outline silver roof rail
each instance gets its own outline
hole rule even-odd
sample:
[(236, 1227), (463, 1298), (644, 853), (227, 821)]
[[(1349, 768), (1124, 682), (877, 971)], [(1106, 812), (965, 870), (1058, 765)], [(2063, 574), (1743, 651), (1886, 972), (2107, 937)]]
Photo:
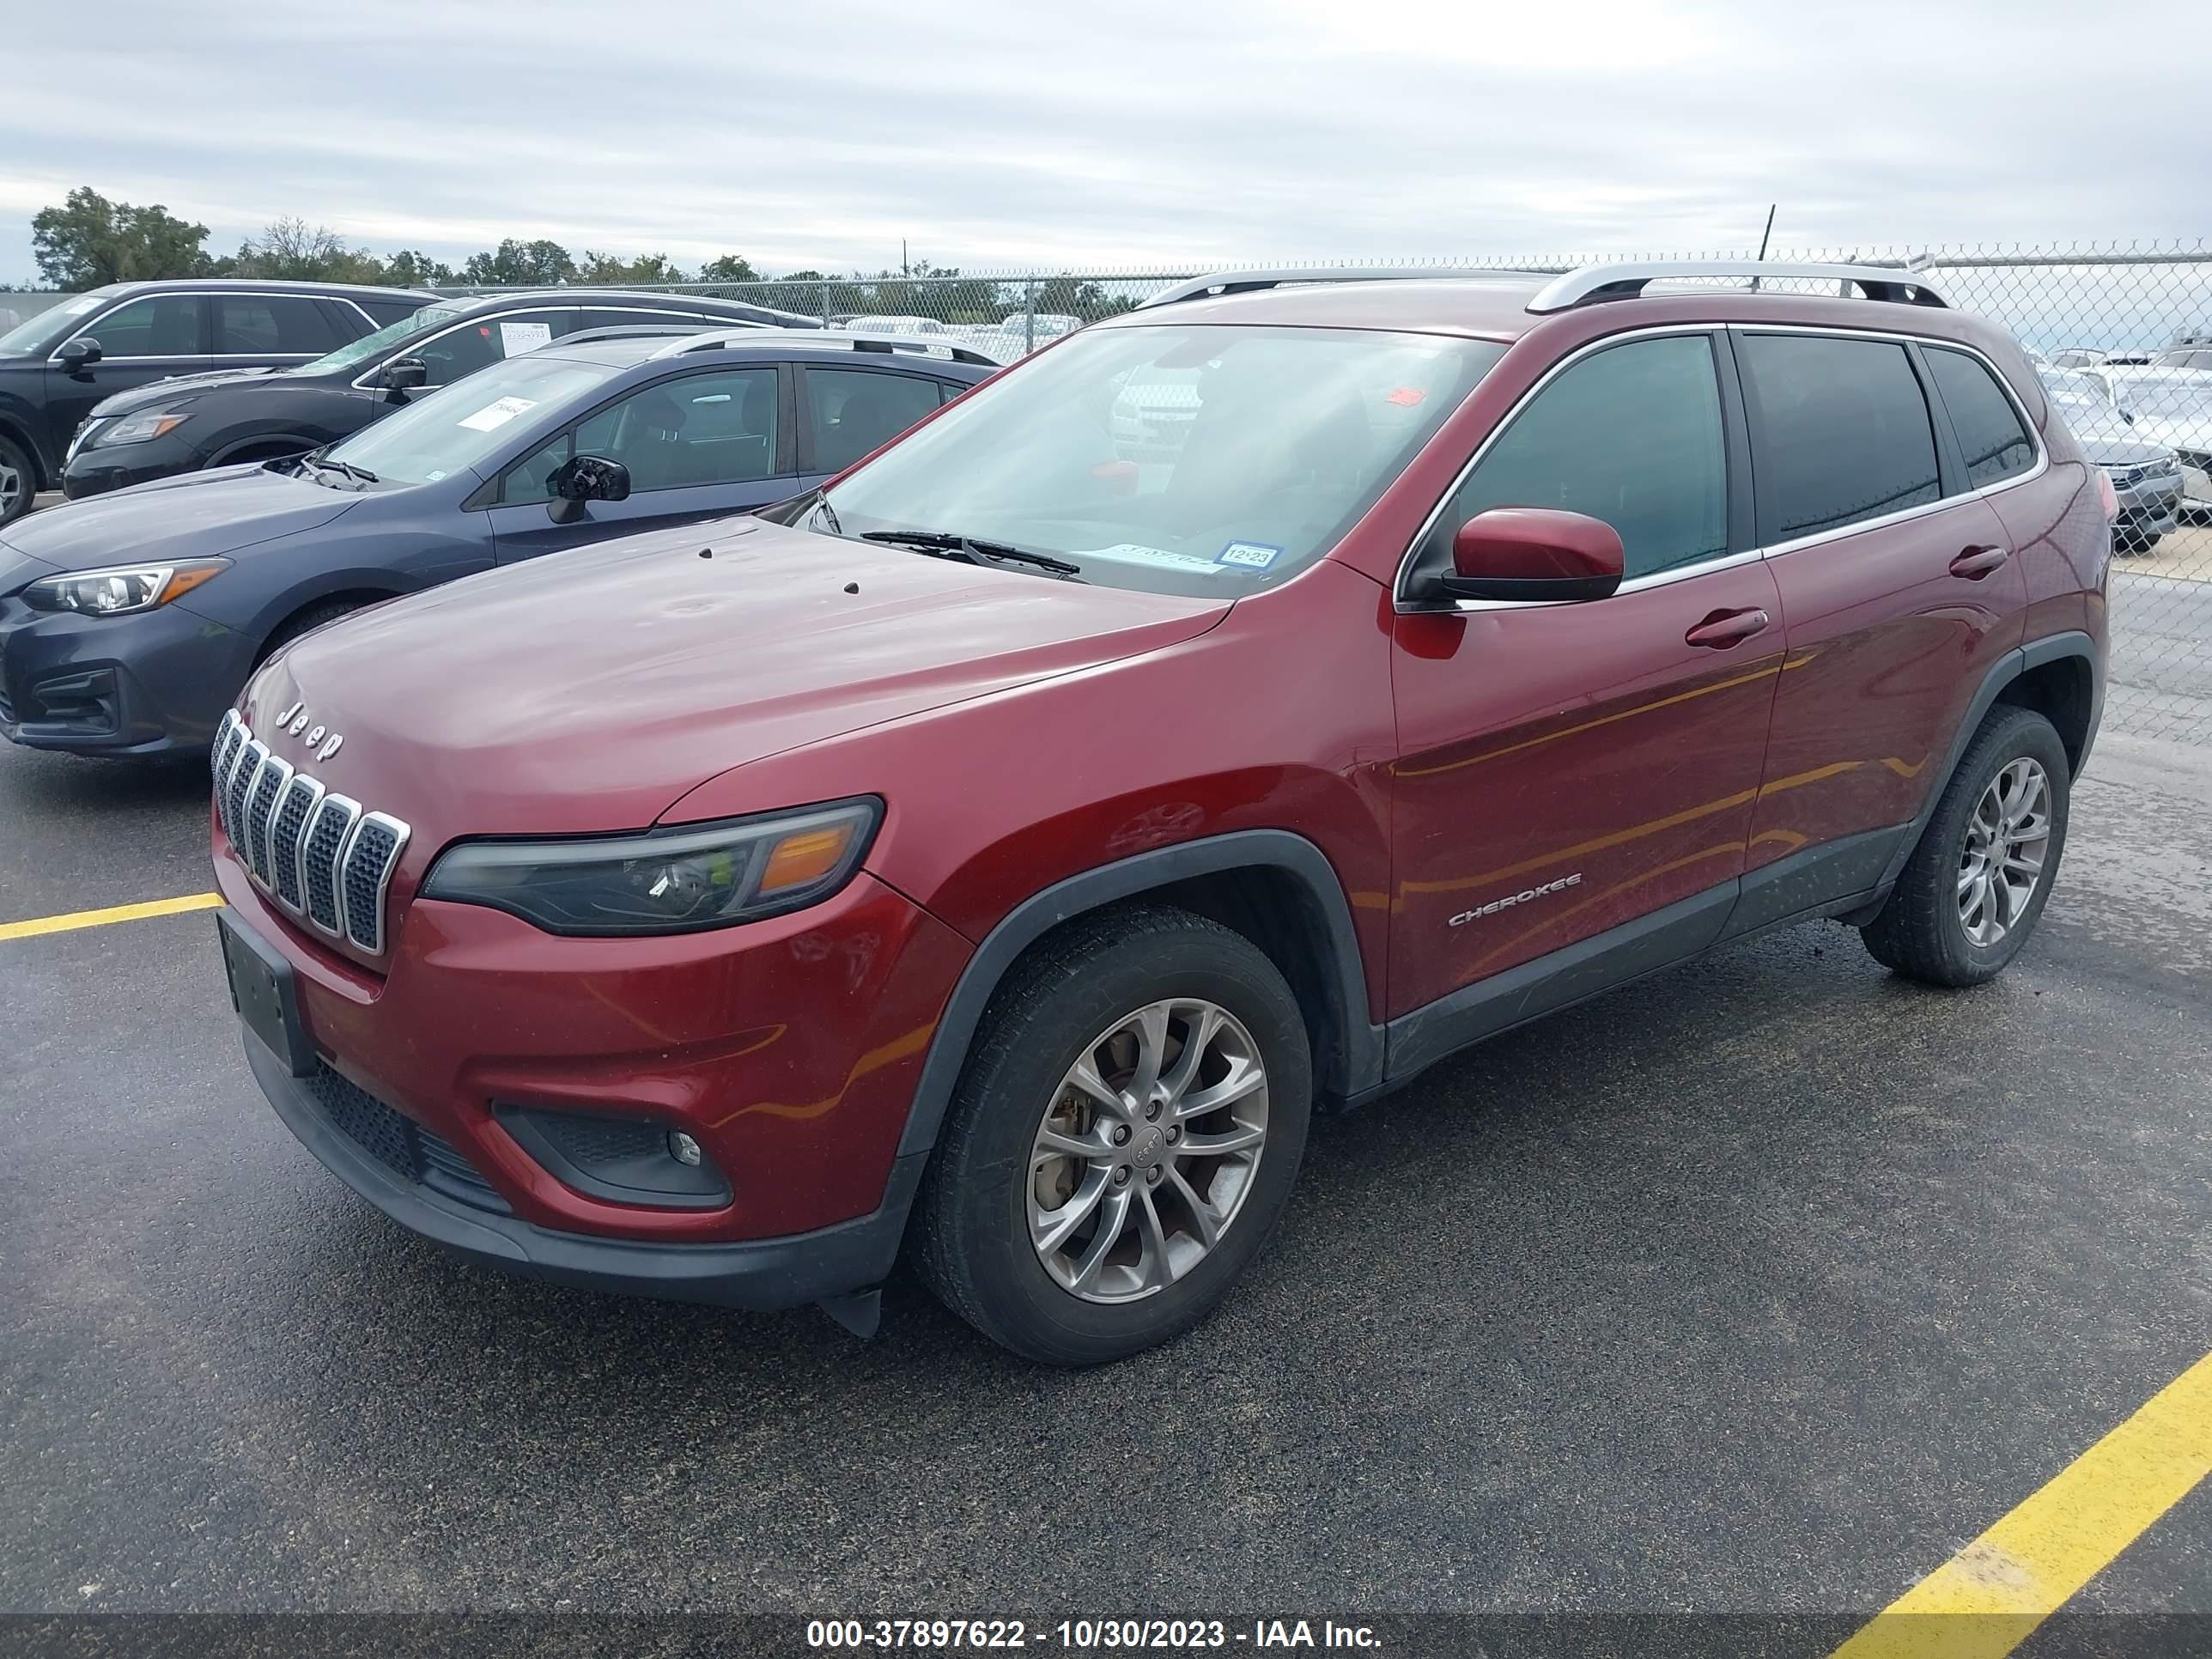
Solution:
[(738, 323), (708, 332), (695, 331), (653, 352), (653, 359), (732, 347), (745, 347), (769, 343), (823, 349), (932, 356), (978, 366), (1003, 367), (1000, 361), (968, 347), (923, 336), (851, 334), (842, 331), (784, 329)]
[(1254, 270), (1218, 273), (1188, 279), (1140, 301), (1137, 308), (1147, 308), (1195, 299), (1266, 290), (1291, 284), (1427, 280), (1525, 282), (1528, 277), (1558, 274), (1561, 267), (1494, 268), (1467, 267), (1366, 267), (1327, 266)]
[(1944, 307), (1948, 302), (1916, 272), (1904, 267), (1733, 259), (1629, 262), (1591, 265), (1568, 272), (1546, 285), (1526, 307), (1533, 314), (1548, 314), (1588, 305), (1641, 296), (1647, 283), (1689, 277), (1780, 277), (1822, 280), (1856, 285), (1869, 301)]

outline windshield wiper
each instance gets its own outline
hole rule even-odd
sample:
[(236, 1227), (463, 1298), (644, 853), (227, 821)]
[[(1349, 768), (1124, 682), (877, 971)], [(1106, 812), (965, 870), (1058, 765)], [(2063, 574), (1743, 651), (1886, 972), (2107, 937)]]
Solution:
[(372, 484), (380, 482), (379, 476), (369, 471), (333, 458), (324, 456), (318, 456), (313, 459), (313, 464), (319, 467), (332, 469), (364, 484)]
[(1081, 567), (1074, 562), (1007, 544), (950, 533), (917, 529), (862, 532), (861, 539), (905, 546), (917, 550), (961, 557), (977, 564), (1014, 563), (1027, 565), (1073, 579), (1078, 577)]

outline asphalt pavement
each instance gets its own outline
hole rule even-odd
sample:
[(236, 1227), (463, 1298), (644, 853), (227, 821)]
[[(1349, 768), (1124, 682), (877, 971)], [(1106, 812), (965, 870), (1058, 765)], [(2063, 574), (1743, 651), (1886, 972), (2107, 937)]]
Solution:
[[(0, 941), (0, 1610), (763, 1608), (1060, 1617), (1440, 1610), (1870, 1614), (1942, 1563), (2212, 1347), (2212, 1033), (2204, 986), (2212, 963), (2212, 750), (2164, 745), (2111, 736), (2081, 788), (2063, 873), (2038, 939), (1997, 983), (1948, 995), (1893, 979), (1833, 924), (1769, 937), (1496, 1041), (1365, 1112), (1321, 1122), (1282, 1231), (1218, 1318), (1170, 1348), (1087, 1375), (1038, 1371), (992, 1349), (911, 1285), (895, 1286), (883, 1334), (861, 1344), (812, 1311), (763, 1317), (629, 1301), (507, 1279), (414, 1240), (339, 1185), (280, 1127), (247, 1075), (205, 913)], [(0, 921), (205, 890), (204, 781), (198, 769), (84, 762), (0, 749)], [(2080, 1605), (2108, 1612), (2212, 1611), (2212, 1505), (2200, 1491), (2096, 1579)]]

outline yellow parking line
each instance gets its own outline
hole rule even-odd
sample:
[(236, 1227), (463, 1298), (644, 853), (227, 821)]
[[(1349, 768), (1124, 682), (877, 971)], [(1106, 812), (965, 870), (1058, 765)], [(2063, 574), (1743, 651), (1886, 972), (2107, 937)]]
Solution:
[(204, 893), (10, 922), (0, 923), (0, 941), (221, 907), (222, 901), (218, 893)]
[(2212, 1355), (2206, 1356), (1972, 1543), (1893, 1604), (1835, 1651), (1841, 1659), (2001, 1659), (2212, 1472)]

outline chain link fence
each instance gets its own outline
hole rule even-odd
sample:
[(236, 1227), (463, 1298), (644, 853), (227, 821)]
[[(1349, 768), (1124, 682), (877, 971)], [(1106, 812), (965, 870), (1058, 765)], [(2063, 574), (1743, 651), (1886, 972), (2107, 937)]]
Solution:
[[(2106, 719), (2106, 727), (2212, 746), (2212, 246), (1848, 247), (1770, 251), (1769, 258), (1893, 266), (1924, 276), (1955, 306), (2002, 323), (2036, 357), (2051, 393), (2093, 459), (2105, 465), (2124, 502), (2111, 587), (2113, 641)], [(841, 329), (919, 334), (1009, 362), (1088, 323), (1133, 308), (1146, 297), (1197, 275), (1255, 267), (1226, 264), (1069, 273), (1027, 270), (840, 276), (805, 273), (773, 281), (672, 286), (792, 312)], [(1374, 261), (1401, 268), (1526, 273), (1534, 281), (1588, 264), (1625, 258), (1751, 258), (1747, 251)], [(1796, 279), (1762, 279), (1768, 287), (1831, 289)], [(1328, 263), (1281, 260), (1277, 267)]]

